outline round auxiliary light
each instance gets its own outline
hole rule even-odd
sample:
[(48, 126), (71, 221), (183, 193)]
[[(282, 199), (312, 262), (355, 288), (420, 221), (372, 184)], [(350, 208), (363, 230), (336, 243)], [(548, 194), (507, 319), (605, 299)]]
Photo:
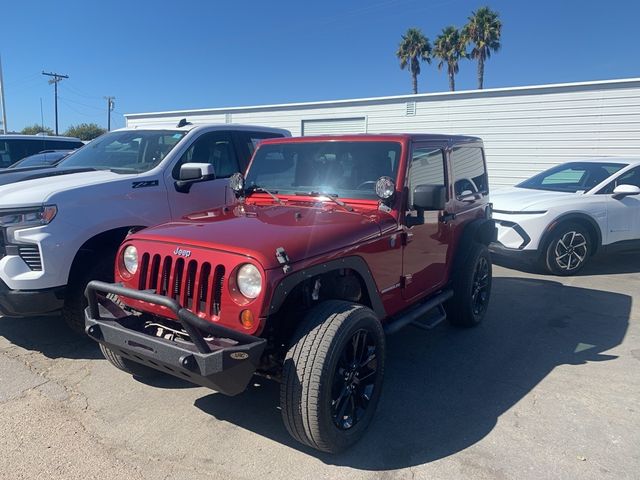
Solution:
[(383, 200), (388, 200), (394, 196), (395, 190), (395, 184), (392, 178), (387, 176), (382, 176), (376, 181), (375, 188), (376, 195)]
[(241, 193), (244, 189), (244, 177), (241, 173), (237, 172), (229, 177), (229, 187), (236, 193)]
[(262, 287), (262, 278), (258, 268), (251, 264), (245, 264), (238, 269), (236, 281), (241, 294), (247, 298), (252, 299), (256, 298), (260, 294)]
[(138, 254), (137, 249), (132, 245), (128, 245), (125, 249), (123, 253), (123, 263), (127, 272), (133, 275), (137, 272), (138, 266)]
[(240, 315), (240, 321), (241, 323), (244, 328), (249, 329), (253, 328), (254, 324), (254, 319), (253, 315), (251, 311), (247, 309), (248, 310), (243, 310)]

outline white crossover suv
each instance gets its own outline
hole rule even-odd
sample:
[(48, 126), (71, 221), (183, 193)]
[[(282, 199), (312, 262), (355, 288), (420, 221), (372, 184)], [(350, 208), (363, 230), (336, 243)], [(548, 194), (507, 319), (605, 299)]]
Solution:
[(614, 249), (638, 248), (640, 244), (640, 158), (599, 158), (567, 162), (540, 173), (511, 188), (492, 192), (493, 211), (498, 230), (497, 242), (492, 245), (492, 250), (495, 254), (512, 256), (539, 262), (551, 273), (558, 275), (571, 275), (580, 271), (593, 254)]

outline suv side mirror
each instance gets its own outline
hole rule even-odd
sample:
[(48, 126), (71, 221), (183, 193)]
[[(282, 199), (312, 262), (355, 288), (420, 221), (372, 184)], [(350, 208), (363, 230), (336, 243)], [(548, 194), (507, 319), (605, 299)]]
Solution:
[(215, 179), (215, 174), (213, 165), (206, 163), (186, 163), (180, 166), (179, 179), (175, 183), (176, 191), (183, 193), (188, 193), (192, 184)]
[(614, 197), (620, 198), (631, 195), (636, 195), (640, 194), (640, 187), (633, 185), (625, 184), (616, 186), (613, 192)]
[(418, 210), (437, 211), (445, 209), (446, 193), (446, 188), (442, 185), (430, 185), (424, 184), (422, 185), (418, 185), (414, 188), (413, 197), (413, 208)]

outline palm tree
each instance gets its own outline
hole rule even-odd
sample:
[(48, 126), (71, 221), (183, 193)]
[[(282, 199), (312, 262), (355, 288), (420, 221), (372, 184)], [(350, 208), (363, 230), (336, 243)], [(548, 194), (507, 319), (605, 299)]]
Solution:
[(420, 29), (416, 28), (409, 28), (402, 38), (396, 54), (400, 61), (400, 68), (405, 69), (408, 65), (412, 79), (413, 91), (414, 95), (418, 93), (417, 78), (421, 71), (420, 66), (420, 61), (431, 62), (431, 45), (427, 37), (423, 35)]
[(499, 18), (499, 14), (491, 10), (487, 7), (483, 7), (472, 13), (467, 24), (463, 30), (463, 36), (466, 43), (472, 43), (473, 47), (470, 53), (471, 58), (477, 59), (478, 63), (477, 66), (478, 86), (479, 90), (483, 88), (484, 66), (486, 59), (490, 58), (491, 52), (495, 52), (499, 50), (501, 46), (500, 41), (502, 24)]
[(455, 91), (455, 75), (459, 72), (459, 67), (458, 63), (460, 59), (467, 56), (465, 43), (462, 38), (458, 29), (454, 26), (445, 27), (442, 32), (436, 39), (434, 43), (433, 56), (440, 59), (437, 69), (441, 69), (446, 62), (449, 81), (449, 90)]

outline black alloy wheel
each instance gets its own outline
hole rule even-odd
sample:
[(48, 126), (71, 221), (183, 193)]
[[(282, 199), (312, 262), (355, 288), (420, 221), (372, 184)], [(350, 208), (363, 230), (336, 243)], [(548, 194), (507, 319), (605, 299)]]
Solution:
[(377, 345), (376, 340), (369, 330), (360, 329), (354, 333), (350, 341), (346, 343), (338, 362), (333, 377), (333, 385), (331, 395), (331, 411), (333, 420), (336, 427), (342, 430), (347, 430), (354, 427), (364, 416), (371, 402), (375, 390), (378, 371), (377, 356)]

